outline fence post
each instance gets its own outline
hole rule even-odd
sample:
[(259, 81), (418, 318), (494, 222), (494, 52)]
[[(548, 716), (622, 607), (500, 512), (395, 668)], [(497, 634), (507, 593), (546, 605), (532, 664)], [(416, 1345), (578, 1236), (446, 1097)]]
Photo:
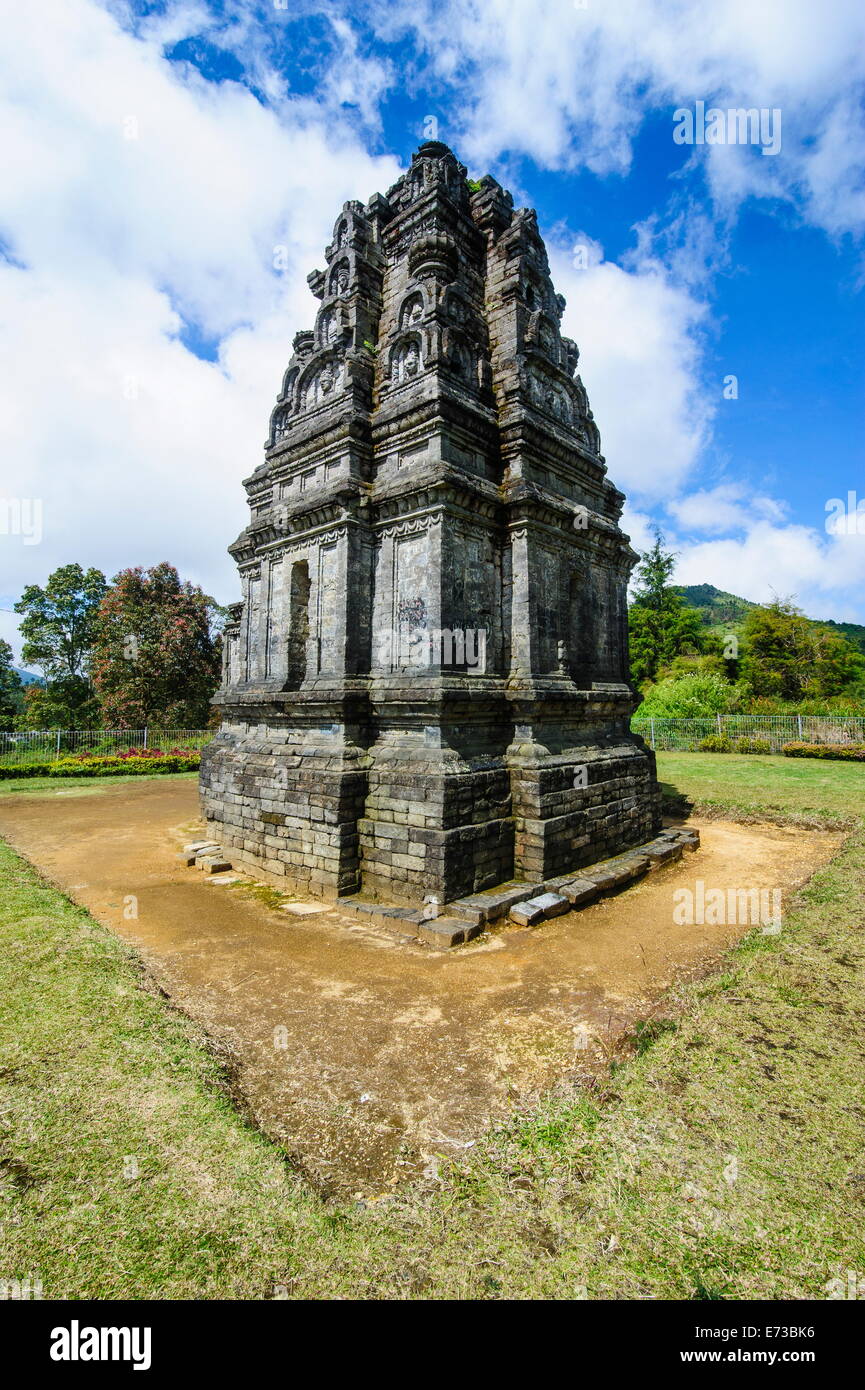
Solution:
[(651, 732), (651, 746), (654, 752), (655, 748), (655, 721), (653, 716), (650, 720)]
[(144, 739), (143, 746), (146, 750), (148, 746), (148, 729), (145, 725), (144, 732)]
[(719, 712), (716, 717), (717, 721), (717, 728), (719, 737), (723, 737), (722, 721), (722, 717)]
[(798, 733), (799, 741), (803, 741), (803, 729), (802, 718), (801, 714), (797, 714)]
[(61, 732), (58, 728), (56, 735), (55, 758), (59, 758), (61, 749), (60, 750), (61, 740)]

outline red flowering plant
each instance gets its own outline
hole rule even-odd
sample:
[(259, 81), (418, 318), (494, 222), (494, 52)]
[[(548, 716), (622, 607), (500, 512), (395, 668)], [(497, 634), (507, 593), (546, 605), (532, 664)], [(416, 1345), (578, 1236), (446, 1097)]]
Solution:
[(93, 679), (101, 701), (104, 722), (108, 727), (134, 729), (155, 725), (165, 728), (203, 728), (208, 724), (211, 697), (219, 681), (221, 640), (216, 630), (219, 608), (198, 587), (180, 579), (176, 569), (166, 562), (146, 570), (140, 567), (123, 571), (116, 576), (100, 605), (92, 665)]

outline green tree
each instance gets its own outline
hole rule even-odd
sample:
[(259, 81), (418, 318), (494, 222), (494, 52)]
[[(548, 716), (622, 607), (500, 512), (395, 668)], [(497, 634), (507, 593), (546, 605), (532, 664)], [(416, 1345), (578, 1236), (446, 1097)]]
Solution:
[(23, 707), (23, 685), (19, 676), (12, 664), (13, 655), (11, 645), (6, 641), (0, 638), (0, 730), (11, 730)]
[(92, 568), (85, 571), (77, 564), (70, 564), (53, 571), (44, 587), (28, 585), (15, 607), (15, 612), (24, 615), (20, 630), (23, 637), (22, 660), (26, 666), (39, 665), (47, 680), (68, 676), (86, 676), (95, 633), (96, 614), (107, 587), (105, 577), (99, 570)]
[(661, 671), (681, 655), (698, 655), (706, 649), (707, 643), (700, 612), (686, 605), (677, 589), (670, 583), (676, 564), (675, 555), (664, 548), (664, 536), (656, 530), (654, 546), (643, 555), (637, 569), (637, 585), (629, 614), (630, 636), (630, 659), (632, 680), (639, 685), (655, 680)]
[(839, 633), (813, 624), (790, 601), (780, 599), (749, 611), (744, 628), (745, 650), (741, 666), (744, 681), (754, 697), (773, 697), (796, 702), (809, 698), (832, 697), (857, 691), (865, 682), (865, 659), (855, 646)]
[(18, 721), (18, 727), (31, 730), (78, 729), (99, 728), (101, 713), (99, 703), (89, 679), (82, 676), (64, 676), (48, 682), (44, 685), (33, 683), (25, 687), (23, 697), (23, 711)]
[(168, 727), (205, 728), (211, 713), (209, 702), (220, 680), (221, 641), (216, 630), (221, 609), (198, 587), (180, 579), (176, 569), (166, 562), (146, 570), (138, 567), (122, 571), (114, 579), (100, 606), (94, 652), (93, 675), (107, 726), (133, 728), (155, 723)]
[(22, 658), (25, 665), (39, 667), (46, 679), (46, 688), (37, 687), (32, 694), (27, 694), (24, 719), (26, 727), (89, 727), (98, 722), (98, 709), (90, 676), (90, 664), (98, 609), (107, 587), (104, 575), (94, 567), (85, 571), (79, 564), (68, 564), (50, 574), (45, 586), (28, 585), (14, 609), (24, 617), (19, 629), (23, 637)]

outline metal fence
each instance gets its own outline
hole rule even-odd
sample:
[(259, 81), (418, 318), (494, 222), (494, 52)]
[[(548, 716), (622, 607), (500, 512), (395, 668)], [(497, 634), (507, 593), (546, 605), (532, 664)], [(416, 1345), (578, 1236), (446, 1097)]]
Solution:
[(655, 749), (663, 751), (696, 751), (705, 740), (723, 738), (729, 742), (733, 752), (740, 740), (756, 740), (769, 745), (768, 752), (779, 753), (786, 743), (800, 741), (819, 744), (844, 744), (865, 742), (865, 716), (815, 716), (791, 714), (777, 715), (719, 715), (690, 718), (654, 717), (635, 717), (632, 722), (633, 731), (639, 734)]
[[(784, 744), (793, 741), (826, 744), (865, 743), (865, 716), (815, 716), (789, 715), (719, 715), (694, 718), (649, 717), (632, 719), (632, 730), (646, 739), (652, 748), (662, 751), (697, 751), (706, 739), (724, 738), (734, 751), (739, 740), (758, 740), (769, 745), (769, 752), (780, 752)], [(145, 728), (140, 730), (100, 730), (0, 732), (0, 766), (48, 762), (64, 756), (84, 753), (111, 754), (134, 748), (160, 749), (163, 753), (175, 748), (198, 749), (215, 737), (212, 729), (193, 730)]]
[(144, 728), (140, 730), (93, 730), (0, 732), (0, 766), (16, 766), (54, 761), (61, 757), (85, 753), (102, 755), (119, 753), (133, 748), (156, 749), (165, 752), (175, 749), (199, 749), (214, 736), (214, 730), (201, 730)]

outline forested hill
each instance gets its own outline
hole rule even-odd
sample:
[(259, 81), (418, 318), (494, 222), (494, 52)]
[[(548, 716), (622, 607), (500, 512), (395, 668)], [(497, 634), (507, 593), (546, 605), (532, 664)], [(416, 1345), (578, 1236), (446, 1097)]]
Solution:
[[(721, 590), (710, 584), (676, 586), (686, 603), (701, 612), (706, 625), (719, 631), (735, 630), (743, 623), (749, 611), (759, 605), (731, 593)], [(847, 637), (865, 655), (865, 625), (846, 622), (837, 622), (831, 619), (819, 620), (810, 619), (817, 626), (830, 628)]]

